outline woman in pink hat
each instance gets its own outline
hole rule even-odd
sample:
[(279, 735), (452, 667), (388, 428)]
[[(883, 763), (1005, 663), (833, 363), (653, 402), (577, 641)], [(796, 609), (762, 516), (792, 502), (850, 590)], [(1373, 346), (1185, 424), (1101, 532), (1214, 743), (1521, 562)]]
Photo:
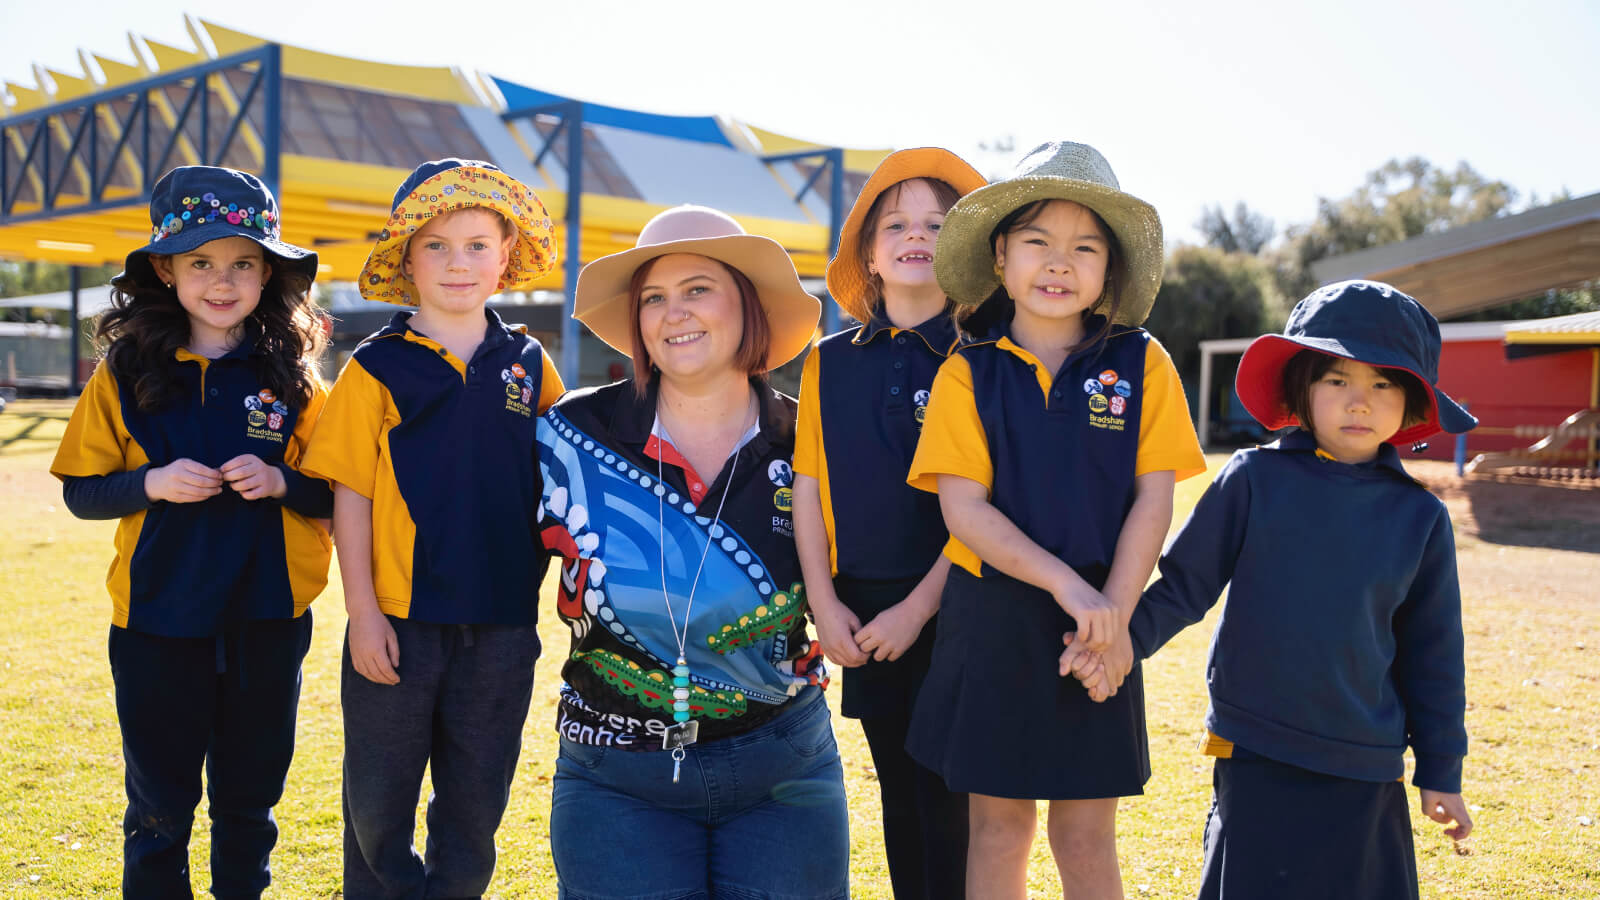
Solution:
[(765, 373), (802, 352), (814, 333), (820, 304), (803, 290), (786, 251), (715, 210), (685, 205), (660, 214), (643, 228), (635, 248), (591, 262), (578, 278), (575, 315), (603, 340), (632, 359), (633, 378), (568, 394), (538, 422), (539, 464), (544, 483), (541, 526), (545, 544), (563, 557), (558, 611), (573, 632), (556, 724), (561, 737), (551, 816), (552, 850), (563, 897), (738, 895), (751, 897), (838, 898), (848, 894), (848, 820), (841, 766), (822, 689), (826, 682), (820, 647), (806, 632), (806, 596), (793, 541), (792, 498), (795, 402), (770, 388)]

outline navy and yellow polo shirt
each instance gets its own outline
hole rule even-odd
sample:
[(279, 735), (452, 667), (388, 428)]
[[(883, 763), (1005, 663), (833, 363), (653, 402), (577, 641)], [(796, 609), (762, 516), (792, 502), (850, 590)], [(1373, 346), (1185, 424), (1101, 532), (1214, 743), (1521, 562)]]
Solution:
[(62, 480), (130, 472), (143, 466), (160, 467), (185, 457), (213, 468), (246, 453), (283, 468), (291, 490), (283, 500), (246, 500), (225, 485), (220, 494), (196, 503), (159, 502), (120, 518), (114, 537), (115, 555), (106, 580), (113, 607), (112, 624), (146, 633), (179, 637), (213, 637), (234, 621), (299, 617), (326, 585), (332, 543), (324, 527), (307, 516), (326, 516), (332, 507), (327, 484), (296, 485), (303, 457), (327, 395), (320, 381), (304, 409), (286, 402), (260, 383), (251, 357), (255, 344), (249, 341), (214, 361), (179, 348), (171, 365), (182, 386), (181, 400), (155, 413), (139, 410), (132, 383), (116, 376), (106, 362), (98, 366), (79, 398), (50, 470)]
[[(1034, 541), (1066, 562), (1098, 588), (1110, 571), (1120, 530), (1134, 499), (1134, 479), (1149, 472), (1173, 470), (1179, 480), (1205, 472), (1205, 464), (1178, 375), (1164, 347), (1144, 329), (1115, 327), (1102, 346), (1072, 354), (1053, 377), (1035, 356), (1011, 340), (1008, 327), (996, 332), (997, 338), (960, 348), (938, 371), (920, 441), (907, 480), (914, 488), (937, 493), (937, 475), (952, 474), (984, 484), (994, 505)], [(944, 551), (949, 560), (978, 577), (997, 573), (952, 536)], [(1091, 333), (1101, 326), (1092, 320), (1085, 326)]]
[(471, 360), (461, 360), (436, 341), (409, 328), (410, 312), (402, 312), (358, 347), (331, 391), (322, 425), (305, 461), (306, 470), (348, 487), (372, 501), (372, 561), (374, 589), (384, 614), (438, 624), (532, 624), (536, 622), (538, 586), (549, 556), (539, 547), (535, 525), (540, 493), (534, 447), (536, 418), (564, 392), (561, 379), (538, 341), (486, 309), (486, 336)]
[(958, 343), (958, 334), (949, 314), (942, 313), (914, 327), (901, 330), (882, 318), (820, 340), (803, 367), (794, 461), (794, 472), (818, 479), (833, 574), (872, 580), (919, 578), (932, 566), (948, 537), (936, 496), (909, 488), (904, 481), (915, 451), (936, 373)]

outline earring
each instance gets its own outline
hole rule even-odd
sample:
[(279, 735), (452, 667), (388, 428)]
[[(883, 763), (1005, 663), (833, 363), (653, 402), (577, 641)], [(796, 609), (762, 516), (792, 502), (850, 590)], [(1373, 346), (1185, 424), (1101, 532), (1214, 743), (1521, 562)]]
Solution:
[(879, 274), (877, 268), (875, 264), (869, 264), (868, 269), (870, 275), (875, 276)]

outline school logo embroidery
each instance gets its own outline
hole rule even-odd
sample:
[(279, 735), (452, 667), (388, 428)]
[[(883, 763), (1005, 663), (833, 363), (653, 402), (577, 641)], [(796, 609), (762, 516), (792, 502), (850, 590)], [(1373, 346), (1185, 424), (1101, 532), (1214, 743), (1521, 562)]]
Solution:
[(773, 460), (769, 465), (768, 470), (769, 479), (775, 485), (781, 488), (787, 488), (792, 485), (794, 476), (791, 464), (787, 460)]
[(285, 439), (282, 430), (288, 410), (287, 406), (277, 399), (273, 391), (269, 389), (262, 389), (256, 393), (247, 395), (242, 402), (246, 410), (246, 434), (248, 438), (264, 440), (283, 445)]
[(913, 396), (914, 402), (914, 406), (913, 417), (920, 428), (925, 419), (926, 413), (926, 407), (930, 399), (930, 390), (923, 389), (915, 392)]
[(526, 418), (531, 418), (533, 410), (533, 383), (531, 377), (527, 376), (525, 368), (519, 363), (513, 363), (511, 367), (502, 370), (501, 377), (506, 386), (506, 399), (505, 409), (516, 413)]
[(1101, 394), (1104, 390), (1104, 386), (1096, 378), (1090, 378), (1085, 381), (1083, 387), (1086, 394)]
[(792, 512), (792, 499), (793, 493), (791, 488), (787, 487), (782, 487), (777, 490), (774, 495), (774, 504), (775, 508), (782, 512)]
[(1132, 385), (1128, 380), (1120, 378), (1115, 371), (1109, 369), (1100, 374), (1094, 382), (1098, 387), (1102, 385), (1112, 390), (1112, 395), (1108, 397), (1102, 390), (1091, 394), (1089, 400), (1089, 424), (1095, 428), (1116, 432), (1126, 431), (1125, 415), (1132, 391)]

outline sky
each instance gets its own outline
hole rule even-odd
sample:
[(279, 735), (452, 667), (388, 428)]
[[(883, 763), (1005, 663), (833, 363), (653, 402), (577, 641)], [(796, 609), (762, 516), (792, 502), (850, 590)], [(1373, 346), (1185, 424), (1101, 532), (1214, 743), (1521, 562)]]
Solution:
[(184, 13), (284, 43), (377, 61), (474, 69), (579, 99), (663, 113), (725, 116), (821, 143), (868, 148), (940, 145), (960, 153), (988, 175), (1002, 175), (1028, 149), (1045, 139), (1075, 140), (1101, 149), (1126, 189), (1160, 211), (1171, 242), (1200, 240), (1194, 225), (1205, 206), (1244, 203), (1283, 226), (1311, 221), (1319, 198), (1343, 198), (1388, 159), (1419, 156), (1446, 168), (1463, 162), (1518, 189), (1522, 204), (1566, 189), (1575, 197), (1600, 191), (1600, 1), (1552, 0), (1513, 7), (1476, 0), (1443, 3), (1349, 0), (1334, 2), (1083, 3), (1078, 0), (886, 3), (869, 0), (811, 0), (805, 3), (606, 0), (343, 3), (282, 0), (269, 4), (183, 4), (166, 0), (0, 0), (0, 78), (32, 87), (35, 63), (79, 74), (78, 48), (130, 62), (128, 32), (190, 48)]

